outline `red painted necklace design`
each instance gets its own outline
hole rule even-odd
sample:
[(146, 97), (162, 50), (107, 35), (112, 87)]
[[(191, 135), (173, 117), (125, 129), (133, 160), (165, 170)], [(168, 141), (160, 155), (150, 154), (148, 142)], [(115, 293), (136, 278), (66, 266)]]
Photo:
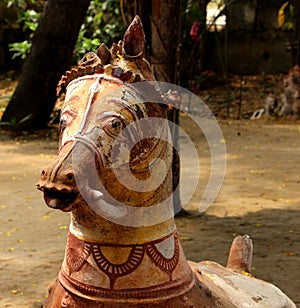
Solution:
[(113, 289), (113, 285), (117, 278), (127, 275), (134, 271), (141, 263), (143, 259), (145, 251), (142, 246), (133, 246), (127, 259), (124, 263), (120, 264), (114, 264), (107, 259), (104, 255), (101, 250), (101, 246), (97, 244), (92, 244), (92, 253), (98, 267), (100, 269), (109, 277), (110, 281), (110, 288)]
[[(116, 280), (120, 277), (128, 275), (137, 269), (142, 262), (146, 253), (147, 255), (154, 264), (169, 275), (170, 281), (172, 280), (172, 274), (178, 263), (179, 259), (179, 241), (177, 232), (172, 233), (165, 237), (152, 242), (138, 245), (125, 245), (122, 247), (130, 249), (127, 260), (120, 264), (115, 264), (108, 259), (103, 251), (104, 247), (117, 247), (113, 245), (102, 245), (98, 243), (87, 242), (79, 239), (70, 232), (69, 232), (66, 250), (66, 262), (71, 273), (80, 271), (91, 254), (99, 269), (109, 277), (110, 283), (110, 289), (112, 289)], [(166, 240), (170, 241), (173, 237), (174, 243), (173, 254), (169, 257), (163, 255), (159, 248), (159, 244), (161, 244)]]

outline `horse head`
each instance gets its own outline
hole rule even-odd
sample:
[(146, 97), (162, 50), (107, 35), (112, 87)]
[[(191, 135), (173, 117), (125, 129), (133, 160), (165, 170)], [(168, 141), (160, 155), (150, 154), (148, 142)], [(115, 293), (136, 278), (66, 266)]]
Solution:
[[(112, 46), (110, 50), (102, 43), (96, 53), (90, 52), (80, 61), (79, 66), (66, 73), (58, 84), (57, 93), (66, 92), (61, 112), (59, 128), (59, 152), (55, 161), (43, 169), (37, 188), (44, 193), (44, 200), (49, 207), (67, 212), (72, 211), (76, 225), (86, 226), (87, 222), (92, 220), (94, 225), (103, 224), (103, 219), (130, 226), (157, 224), (169, 220), (173, 216), (171, 196), (172, 192), (171, 175), (172, 149), (169, 128), (166, 119), (167, 107), (155, 82), (148, 62), (143, 58), (144, 48), (144, 33), (140, 19), (137, 16), (127, 30), (122, 41)], [(87, 214), (91, 219), (82, 220)]]

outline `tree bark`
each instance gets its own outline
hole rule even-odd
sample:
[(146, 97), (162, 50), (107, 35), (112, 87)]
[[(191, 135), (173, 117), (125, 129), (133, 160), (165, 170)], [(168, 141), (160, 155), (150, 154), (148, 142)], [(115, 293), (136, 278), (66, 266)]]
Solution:
[[(167, 82), (176, 84), (180, 81), (179, 70), (179, 44), (181, 4), (181, 0), (153, 0), (151, 8), (152, 11), (150, 20), (151, 28), (150, 62), (152, 64), (155, 76), (158, 81)], [(173, 157), (172, 169), (173, 175), (173, 201), (175, 214), (181, 210), (181, 206), (179, 189), (176, 190), (179, 184), (180, 168), (180, 159), (177, 152), (173, 150)], [(172, 136), (174, 149), (178, 148), (177, 147), (178, 137), (179, 111), (180, 110), (174, 109), (169, 112), (168, 119), (178, 125), (173, 126)]]
[[(44, 13), (41, 19), (33, 41), (31, 51), (22, 68), (22, 73), (17, 87), (2, 117), (2, 121), (19, 123), (18, 130), (39, 129), (45, 127), (48, 122), (56, 100), (56, 86), (59, 79), (71, 63), (72, 55), (79, 31), (89, 5), (90, 0), (81, 0), (78, 2), (71, 0), (48, 0)], [(30, 114), (28, 121), (19, 122)]]
[(161, 81), (174, 83), (178, 81), (177, 79), (176, 72), (178, 46), (179, 42), (178, 34), (180, 19), (180, 1), (176, 0), (153, 0), (152, 3), (151, 28), (151, 55), (153, 59), (151, 62), (154, 68), (154, 71), (158, 80)]

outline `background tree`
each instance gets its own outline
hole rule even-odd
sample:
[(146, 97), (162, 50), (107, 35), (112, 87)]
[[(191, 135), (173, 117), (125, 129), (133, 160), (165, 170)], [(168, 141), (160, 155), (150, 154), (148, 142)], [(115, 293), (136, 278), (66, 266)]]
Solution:
[[(150, 61), (156, 79), (162, 82), (166, 82), (175, 84), (179, 84), (180, 80), (180, 72), (179, 68), (180, 64), (180, 47), (181, 19), (181, 1), (177, 0), (157, 0), (149, 1), (141, 0), (137, 2), (136, 11), (141, 16), (146, 34), (147, 57)], [(173, 191), (174, 189), (173, 201), (175, 212), (178, 212), (181, 207), (179, 191), (178, 187), (180, 172), (180, 164), (179, 157), (174, 149), (173, 154), (173, 162), (172, 166), (173, 178)], [(169, 120), (179, 125), (179, 111), (175, 109), (171, 109), (168, 115)], [(177, 148), (178, 134), (178, 126), (174, 125), (172, 131), (174, 148)]]
[[(150, 52), (151, 56), (150, 60), (157, 80), (171, 83), (178, 84), (180, 80), (180, 73), (179, 69), (180, 63), (180, 52), (179, 48), (180, 44), (180, 31), (181, 1), (167, 0), (163, 1), (159, 0), (154, 0), (152, 1), (151, 28), (151, 45)], [(179, 190), (175, 190), (179, 184), (180, 170), (180, 163), (179, 156), (174, 149), (172, 166), (173, 178), (172, 176), (174, 193), (173, 198), (175, 213), (178, 212), (181, 207)], [(179, 110), (175, 109), (169, 110), (169, 120), (179, 125)], [(174, 124), (172, 132), (174, 146), (177, 148), (178, 136), (178, 126)]]
[[(45, 127), (48, 122), (56, 100), (55, 88), (60, 77), (71, 64), (72, 55), (79, 31), (89, 5), (90, 0), (81, 0), (78, 2), (71, 0), (48, 0), (43, 14), (36, 32), (34, 38), (30, 53), (23, 66), (22, 73), (17, 87), (2, 117), (2, 121), (20, 123), (18, 129), (37, 129)], [(27, 121), (21, 121), (27, 117)]]
[[(129, 24), (137, 13), (142, 19), (146, 40), (146, 57), (150, 62), (155, 76), (158, 81), (166, 82), (176, 84), (180, 83), (180, 51), (181, 17), (182, 11), (181, 4), (182, 0), (151, 0), (153, 1), (144, 0), (134, 1), (119, 1), (123, 18), (125, 24)], [(178, 188), (180, 172), (180, 164), (179, 157), (174, 149), (172, 169), (173, 175), (173, 191), (174, 189), (173, 201), (176, 213), (181, 207), (180, 196)], [(179, 111), (175, 109), (169, 111), (168, 116), (170, 121), (179, 124)], [(178, 134), (178, 126), (173, 126), (172, 136), (175, 148), (177, 148)]]

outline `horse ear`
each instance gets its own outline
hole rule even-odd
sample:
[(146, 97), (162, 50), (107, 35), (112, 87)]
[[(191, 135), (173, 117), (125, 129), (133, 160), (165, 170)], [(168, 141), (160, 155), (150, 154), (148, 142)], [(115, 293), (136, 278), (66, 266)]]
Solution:
[(103, 42), (98, 49), (97, 52), (97, 54), (100, 59), (102, 65), (105, 65), (109, 63), (111, 58), (111, 54), (109, 50), (105, 44)]
[(140, 17), (136, 15), (132, 22), (129, 26), (124, 35), (123, 40), (123, 56), (126, 58), (131, 59), (135, 59), (140, 58), (143, 56), (145, 45), (145, 36), (142, 23)]

